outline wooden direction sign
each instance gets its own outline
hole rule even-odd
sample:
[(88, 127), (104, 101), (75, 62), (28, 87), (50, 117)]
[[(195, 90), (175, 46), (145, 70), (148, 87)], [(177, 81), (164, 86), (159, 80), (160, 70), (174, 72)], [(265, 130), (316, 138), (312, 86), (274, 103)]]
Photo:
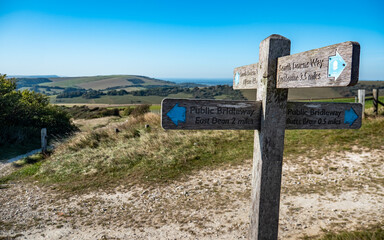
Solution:
[(362, 105), (353, 103), (299, 102), (287, 102), (289, 88), (342, 86), (350, 86), (356, 84), (358, 80), (360, 46), (354, 42), (346, 42), (289, 56), (291, 41), (283, 36), (273, 34), (260, 43), (259, 63), (236, 68), (234, 72), (234, 89), (257, 89), (256, 101), (191, 100), (183, 99), (164, 99), (162, 103), (162, 125), (164, 129), (255, 129), (252, 180), (250, 228), (250, 239), (254, 240), (267, 239), (278, 240), (279, 209), (285, 129), (355, 129), (361, 127)]
[(361, 127), (362, 105), (359, 103), (338, 103), (316, 102), (287, 102), (286, 123), (285, 129), (357, 129)]
[[(318, 87), (328, 87), (351, 86), (355, 85), (358, 81), (359, 69), (360, 45), (356, 42), (350, 41), (333, 45), (300, 53), (277, 58), (277, 67), (276, 88), (295, 88)], [(235, 68), (234, 73), (234, 78), (233, 89), (257, 89), (257, 80), (262, 78), (258, 73), (258, 68), (259, 64), (252, 64), (246, 66)]]
[(260, 118), (261, 102), (249, 101), (236, 101), (214, 100), (199, 100), (177, 99), (164, 99), (162, 102), (162, 127), (165, 129), (258, 129), (260, 126)]
[[(261, 101), (236, 101), (214, 100), (199, 100), (177, 99), (164, 99), (162, 103), (162, 125), (164, 129), (247, 129), (260, 130), (260, 120)], [(316, 102), (304, 103), (306, 102), (288, 102), (286, 116), (286, 125), (285, 129), (357, 129), (361, 127), (361, 123), (362, 105), (358, 103), (338, 103)]]
[(233, 89), (256, 89), (257, 87), (257, 79), (259, 78), (258, 73), (258, 63), (254, 64), (252, 64), (236, 68), (235, 68), (234, 72), (234, 76)]
[(353, 86), (358, 82), (359, 64), (360, 46), (357, 42), (348, 42), (337, 44), (292, 55), (290, 55), (278, 58), (277, 77), (277, 88), (294, 88), (317, 87), (326, 87)]

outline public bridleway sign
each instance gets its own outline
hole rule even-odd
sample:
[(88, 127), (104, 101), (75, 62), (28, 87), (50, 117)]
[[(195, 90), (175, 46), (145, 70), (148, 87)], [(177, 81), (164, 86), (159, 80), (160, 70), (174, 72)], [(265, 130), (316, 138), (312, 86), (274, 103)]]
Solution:
[(353, 86), (358, 82), (359, 68), (360, 45), (355, 42), (346, 42), (304, 52), (290, 55), (290, 40), (280, 35), (272, 35), (260, 42), (259, 55), (259, 62), (234, 69), (233, 89), (257, 89), (256, 101), (191, 100), (187, 99), (164, 99), (162, 103), (162, 125), (164, 129), (255, 129), (252, 177), (250, 239), (269, 239), (276, 240), (278, 236), (279, 208), (285, 129), (356, 129), (361, 127), (362, 105), (358, 103), (300, 102), (287, 102), (289, 88), (328, 87)]
[(213, 100), (199, 100), (177, 99), (164, 99), (162, 102), (162, 125), (164, 129), (254, 129), (259, 129), (260, 127), (261, 102), (249, 101), (235, 101)]

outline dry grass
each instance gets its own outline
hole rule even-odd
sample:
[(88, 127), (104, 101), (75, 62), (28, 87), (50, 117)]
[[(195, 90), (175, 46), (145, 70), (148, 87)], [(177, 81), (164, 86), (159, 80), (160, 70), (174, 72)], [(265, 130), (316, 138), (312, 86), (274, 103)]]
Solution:
[[(181, 177), (196, 169), (212, 166), (227, 162), (236, 164), (252, 156), (252, 132), (246, 131), (165, 131), (159, 125), (160, 119), (159, 115), (150, 113), (139, 117), (129, 119), (123, 123), (117, 123), (98, 129), (81, 133), (69, 140), (65, 144), (61, 144), (42, 166), (40, 170), (35, 177), (45, 182), (53, 182), (66, 184), (70, 182), (76, 184), (70, 184), (72, 190), (88, 188), (93, 186), (98, 187), (121, 181), (135, 182), (139, 181), (162, 182)], [(228, 147), (234, 143), (241, 145), (236, 149)], [(151, 126), (146, 129), (145, 125)]]
[[(78, 134), (64, 143), (60, 144), (53, 154), (37, 167), (29, 166), (37, 174), (28, 174), (27, 176), (49, 184), (55, 183), (68, 189), (77, 190), (100, 188), (118, 184), (122, 182), (132, 184), (140, 182), (161, 183), (187, 176), (195, 170), (206, 168), (242, 163), (246, 159), (252, 158), (253, 150), (253, 131), (166, 131), (159, 126), (161, 116), (151, 113), (142, 116), (129, 118), (124, 122), (111, 122), (111, 119), (102, 124), (94, 125), (82, 121), (84, 132)], [(357, 130), (292, 130), (286, 132), (285, 145), (285, 162), (296, 164), (307, 164), (309, 171), (301, 174), (314, 177), (313, 184), (304, 188), (298, 185), (297, 192), (303, 191), (310, 192), (314, 189), (318, 191), (325, 191), (330, 186), (339, 186), (339, 182), (330, 184), (328, 180), (320, 180), (316, 178), (324, 176), (324, 172), (331, 173), (338, 173), (344, 169), (333, 169), (332, 160), (324, 160), (325, 164), (322, 169), (312, 167), (311, 162), (300, 162), (301, 157), (306, 157), (318, 159), (331, 153), (337, 154), (345, 151), (354, 152), (360, 152), (364, 149), (382, 149), (384, 145), (384, 119), (380, 117), (364, 120), (362, 128)]]

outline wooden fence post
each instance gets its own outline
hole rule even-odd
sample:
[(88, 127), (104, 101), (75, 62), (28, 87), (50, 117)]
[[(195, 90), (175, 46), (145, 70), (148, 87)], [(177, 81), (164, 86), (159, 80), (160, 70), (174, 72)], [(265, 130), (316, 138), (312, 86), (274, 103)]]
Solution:
[(375, 115), (378, 115), (378, 108), (379, 102), (378, 104), (379, 98), (379, 89), (374, 89), (372, 90), (373, 92), (373, 101), (374, 111)]
[(361, 102), (362, 106), (362, 118), (366, 117), (365, 116), (365, 112), (364, 114), (365, 110), (365, 89), (359, 89), (358, 92), (358, 99), (360, 104)]
[(262, 101), (261, 126), (261, 130), (255, 131), (252, 179), (251, 212), (250, 239), (254, 240), (259, 239), (267, 239), (276, 240), (278, 236), (278, 228), (281, 181), (284, 140), (286, 120), (286, 112), (288, 89), (276, 89), (277, 58), (283, 56), (290, 54), (290, 40), (280, 35), (272, 35), (260, 42), (259, 54), (259, 58), (257, 92), (257, 101)]
[(42, 128), (41, 131), (41, 144), (42, 152), (45, 153), (47, 149), (47, 130), (46, 128)]

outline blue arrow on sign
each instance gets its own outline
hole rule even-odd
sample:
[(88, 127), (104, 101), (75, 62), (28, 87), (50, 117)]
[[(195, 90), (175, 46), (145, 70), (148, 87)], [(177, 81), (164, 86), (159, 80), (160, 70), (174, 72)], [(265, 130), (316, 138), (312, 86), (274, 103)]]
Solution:
[(357, 118), (358, 120), (358, 116), (352, 107), (351, 106), (350, 110), (345, 110), (344, 119), (344, 123), (348, 124), (349, 122), (350, 126), (356, 121)]
[(240, 74), (237, 72), (236, 71), (235, 78), (235, 84), (238, 85), (239, 83)]
[(336, 55), (334, 56), (329, 57), (328, 73), (328, 77), (335, 77), (335, 81), (338, 78), (346, 66), (346, 64), (344, 60), (339, 54), (336, 50)]
[(166, 114), (173, 122), (176, 126), (178, 126), (178, 122), (185, 122), (186, 116), (186, 107), (179, 107), (178, 103), (176, 103), (174, 107)]

